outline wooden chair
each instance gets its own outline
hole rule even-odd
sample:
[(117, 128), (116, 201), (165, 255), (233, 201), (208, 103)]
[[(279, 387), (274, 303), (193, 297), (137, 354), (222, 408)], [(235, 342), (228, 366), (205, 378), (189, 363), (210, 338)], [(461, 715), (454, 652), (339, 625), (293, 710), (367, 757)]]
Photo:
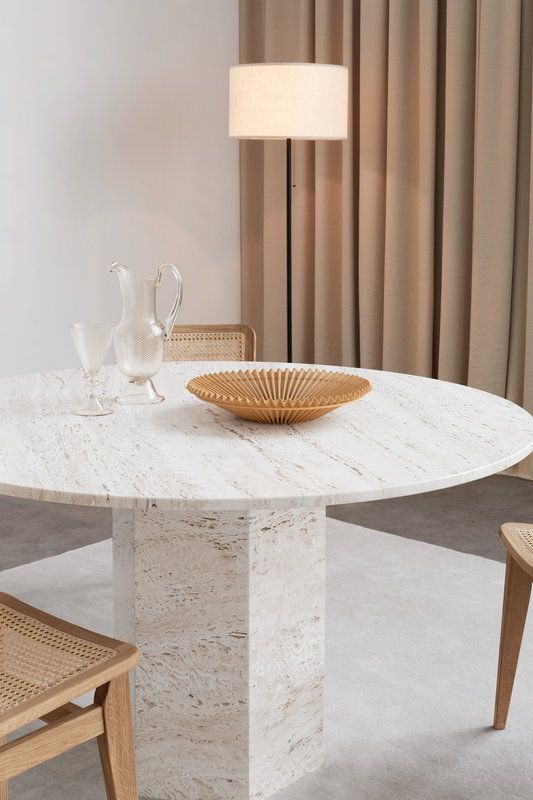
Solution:
[(507, 560), (503, 606), (499, 658), (494, 719), (493, 728), (500, 730), (505, 728), (528, 608), (533, 577), (533, 525), (514, 523), (505, 523), (500, 530), (500, 537), (507, 550)]
[[(128, 671), (138, 661), (138, 650), (134, 647), (94, 633), (48, 615), (0, 592), (0, 800), (7, 800), (9, 779), (91, 739), (97, 738), (108, 800), (137, 800), (133, 733), (131, 716)], [(5, 744), (6, 735), (28, 723), (41, 719), (46, 725)], [(94, 703), (84, 709), (70, 701), (75, 698), (95, 688)]]
[(256, 357), (256, 338), (254, 330), (248, 325), (197, 325), (191, 326), (177, 325), (173, 328), (169, 340), (164, 343), (164, 361), (222, 361), (226, 360), (245, 361), (254, 361)]

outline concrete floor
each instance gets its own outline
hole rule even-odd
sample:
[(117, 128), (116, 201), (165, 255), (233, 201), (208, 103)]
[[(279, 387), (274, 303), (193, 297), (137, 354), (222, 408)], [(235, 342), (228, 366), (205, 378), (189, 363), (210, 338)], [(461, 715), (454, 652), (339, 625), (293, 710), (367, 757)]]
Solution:
[[(506, 558), (497, 534), (500, 523), (507, 521), (533, 521), (533, 483), (499, 474), (482, 480), (435, 492), (395, 499), (330, 507), (327, 514), (336, 519), (500, 561)], [(107, 509), (88, 508), (0, 497), (0, 571), (103, 540), (111, 536), (111, 512)]]
[(60, 504), (0, 496), (0, 571), (35, 561), (109, 538), (112, 531), (111, 510)]
[(533, 482), (502, 475), (495, 475), (488, 478), (447, 489), (395, 499), (330, 507), (327, 514), (333, 518), (386, 532), (499, 561), (505, 561), (505, 550), (498, 537), (499, 526), (504, 522), (533, 522)]

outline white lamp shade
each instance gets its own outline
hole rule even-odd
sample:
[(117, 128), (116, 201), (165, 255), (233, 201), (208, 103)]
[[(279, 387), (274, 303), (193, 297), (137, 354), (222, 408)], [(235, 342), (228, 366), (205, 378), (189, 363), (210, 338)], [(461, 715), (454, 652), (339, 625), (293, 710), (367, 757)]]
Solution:
[(287, 64), (246, 64), (231, 67), (229, 89), (229, 135), (236, 138), (279, 139), (343, 139), (347, 137), (348, 119), (348, 70), (345, 66), (325, 64), (291, 63)]

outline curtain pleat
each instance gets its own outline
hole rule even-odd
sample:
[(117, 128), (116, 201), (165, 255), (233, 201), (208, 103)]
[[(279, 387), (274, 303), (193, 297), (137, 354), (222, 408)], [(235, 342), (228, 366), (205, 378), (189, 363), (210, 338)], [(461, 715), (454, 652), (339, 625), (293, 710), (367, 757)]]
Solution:
[(449, 0), (445, 8), (442, 35), (444, 41), (440, 66), (442, 91), (439, 98), (441, 127), (441, 158), (438, 177), (439, 207), (438, 226), (440, 246), (436, 261), (439, 281), (436, 294), (439, 311), (436, 334), (435, 375), (445, 380), (466, 384), (468, 377), (469, 348), (468, 344), (470, 324), (473, 210), (476, 59), (476, 3), (462, 0)]
[(419, 2), (391, 2), (389, 8), (388, 45), (387, 158), (385, 209), (384, 299), (383, 318), (383, 369), (425, 375), (432, 370), (433, 305), (435, 121), (436, 91), (436, 56), (437, 0), (423, 0)]
[(383, 369), (384, 281), (387, 170), (388, 33), (389, 23), (389, 0), (362, 0), (360, 7), (359, 40), (359, 107), (356, 111), (356, 126), (359, 130), (358, 210), (357, 231), (365, 231), (365, 236), (358, 235), (358, 269), (353, 265), (358, 278), (359, 298), (359, 327), (358, 331), (360, 362), (374, 369)]
[[(533, 77), (532, 43), (533, 39), (533, 3), (525, 2), (522, 6), (520, 60), (519, 103), (516, 170), (516, 197), (514, 239), (514, 261), (508, 367), (506, 396), (512, 401), (523, 405), (533, 412), (533, 212), (532, 208), (533, 190), (533, 139), (532, 135)], [(533, 480), (533, 457), (510, 469), (510, 473)]]
[(521, 0), (484, 0), (477, 4), (478, 24), (474, 159), (473, 230), (468, 384), (499, 394), (505, 395), (510, 330), (516, 179)]
[[(318, 141), (315, 146), (315, 182), (314, 269), (315, 275), (314, 316), (315, 320), (314, 339), (314, 361), (343, 364), (355, 363), (355, 344), (353, 334), (355, 327), (354, 317), (356, 305), (354, 301), (355, 273), (353, 268), (355, 236), (352, 125), (350, 125), (350, 144), (332, 141)], [(353, 4), (316, 0), (315, 60), (322, 63), (345, 63), (353, 51)], [(353, 67), (351, 71), (351, 87), (353, 79)], [(343, 332), (348, 334), (346, 341)]]
[[(347, 64), (350, 72), (349, 138), (343, 142), (296, 142), (294, 146), (293, 199), (294, 360), (362, 366), (425, 375), (471, 385), (505, 396), (533, 411), (533, 276), (531, 142), (533, 4), (528, 0), (241, 0), (241, 61), (311, 61)], [(278, 361), (285, 358), (285, 148), (282, 142), (241, 142), (242, 286), (243, 318), (258, 331), (259, 357)], [(533, 479), (533, 458), (512, 471)]]

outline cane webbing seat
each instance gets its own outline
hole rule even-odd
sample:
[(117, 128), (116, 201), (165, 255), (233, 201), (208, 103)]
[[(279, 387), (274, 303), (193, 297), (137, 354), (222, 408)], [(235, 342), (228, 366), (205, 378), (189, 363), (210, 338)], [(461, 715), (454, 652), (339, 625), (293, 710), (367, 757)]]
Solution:
[(117, 655), (117, 651), (77, 637), (17, 611), (0, 602), (0, 714), (60, 683), (108, 660)]
[(500, 537), (509, 552), (519, 563), (521, 567), (533, 577), (533, 525), (522, 523), (505, 523), (500, 530)]
[(177, 325), (172, 329), (171, 335), (164, 345), (164, 361), (255, 361), (255, 333), (252, 328), (246, 325), (197, 325), (193, 326)]
[[(108, 800), (137, 800), (134, 751), (128, 673), (138, 660), (138, 652), (135, 647), (84, 629), (35, 609), (8, 595), (0, 593), (0, 800), (7, 800), (9, 779), (91, 739), (97, 738)], [(5, 744), (6, 735), (38, 719), (46, 725)], [(83, 708), (71, 701), (94, 689), (94, 703)]]

